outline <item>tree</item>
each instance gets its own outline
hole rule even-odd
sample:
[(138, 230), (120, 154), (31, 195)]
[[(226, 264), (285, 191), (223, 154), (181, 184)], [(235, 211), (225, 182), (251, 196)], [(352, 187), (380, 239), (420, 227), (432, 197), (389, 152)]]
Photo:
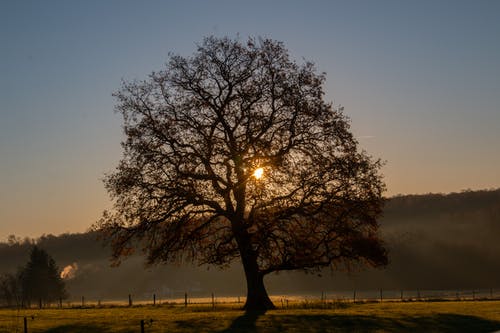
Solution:
[(20, 304), (20, 300), (21, 296), (20, 291), (19, 281), (18, 277), (14, 275), (9, 273), (4, 274), (0, 275), (0, 300), (3, 300), (8, 307)]
[(122, 143), (124, 155), (115, 172), (106, 176), (105, 185), (114, 201), (114, 210), (105, 212), (97, 225), (111, 243), (115, 260), (141, 246), (146, 253), (148, 264), (176, 262), (185, 259), (196, 260), (201, 264), (224, 266), (240, 257), (247, 281), (246, 310), (273, 308), (264, 285), (264, 276), (273, 272), (288, 270), (316, 271), (327, 266), (337, 268), (359, 262), (378, 267), (387, 263), (386, 252), (377, 234), (384, 184), (379, 173), (381, 163), (358, 149), (358, 145), (350, 130), (349, 121), (341, 108), (323, 101), (325, 74), (317, 74), (311, 62), (300, 65), (291, 60), (283, 44), (272, 40), (250, 39), (246, 43), (228, 38), (207, 37), (191, 58), (171, 54), (166, 70), (152, 73), (145, 81), (124, 82), (121, 90), (114, 94), (118, 101), (116, 110), (123, 115), (126, 140)]
[(24, 268), (20, 271), (19, 276), (22, 292), (22, 297), (25, 304), (30, 305), (32, 301), (37, 301), (40, 305), (47, 304), (56, 300), (67, 298), (67, 295), (64, 282), (59, 275), (59, 271), (53, 258), (44, 250), (34, 246), (30, 254), (30, 259)]

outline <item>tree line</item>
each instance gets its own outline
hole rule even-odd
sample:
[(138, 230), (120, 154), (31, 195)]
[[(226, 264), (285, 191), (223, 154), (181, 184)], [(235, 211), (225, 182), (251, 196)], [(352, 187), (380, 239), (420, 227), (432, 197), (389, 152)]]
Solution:
[[(348, 275), (341, 272), (332, 275), (328, 269), (321, 272), (322, 278), (313, 274), (287, 273), (269, 276), (266, 281), (272, 293), (317, 292), (330, 290), (397, 289), (438, 289), (497, 288), (500, 277), (497, 255), (500, 250), (500, 245), (496, 239), (500, 231), (500, 194), (500, 190), (469, 191), (447, 194), (406, 195), (388, 198), (381, 221), (381, 230), (390, 253), (391, 262), (385, 270), (369, 270)], [(76, 262), (79, 268), (74, 279), (65, 280), (68, 292), (78, 298), (84, 295), (90, 298), (116, 298), (125, 297), (130, 293), (147, 297), (155, 291), (159, 297), (169, 296), (174, 291), (178, 291), (180, 296), (186, 290), (199, 290), (207, 295), (213, 291), (230, 295), (242, 295), (244, 291), (243, 274), (236, 264), (228, 270), (222, 271), (188, 265), (156, 266), (144, 269), (143, 259), (137, 254), (123, 261), (121, 267), (110, 267), (109, 257), (110, 249), (102, 244), (95, 232), (73, 234), (45, 235), (34, 240), (13, 236), (0, 242), (0, 273), (15, 272), (19, 263), (27, 262), (34, 244), (48, 251), (62, 268)], [(118, 285), (115, 281), (125, 281)]]
[(31, 250), (29, 260), (25, 266), (18, 268), (17, 273), (5, 273), (0, 276), (0, 301), (2, 301), (8, 306), (13, 306), (30, 307), (36, 304), (41, 308), (57, 301), (68, 298), (68, 294), (65, 288), (65, 284), (59, 274), (59, 270), (53, 258), (44, 250), (35, 245)]

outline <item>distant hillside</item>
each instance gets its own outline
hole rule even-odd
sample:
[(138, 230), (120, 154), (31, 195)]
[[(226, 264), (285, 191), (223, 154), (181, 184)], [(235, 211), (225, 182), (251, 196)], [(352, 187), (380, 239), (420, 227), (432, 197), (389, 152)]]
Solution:
[(404, 287), (421, 288), (482, 288), (498, 287), (500, 283), (500, 244), (498, 240), (500, 235), (500, 189), (491, 191), (471, 191), (441, 195), (436, 194), (404, 196), (392, 198), (386, 205), (385, 214), (381, 224), (383, 233), (391, 252), (391, 264), (383, 275)]
[[(381, 231), (390, 253), (390, 264), (386, 269), (380, 270), (371, 269), (357, 272), (347, 273), (324, 271), (321, 277), (308, 275), (298, 272), (273, 275), (266, 280), (270, 293), (313, 292), (326, 290), (379, 289), (445, 289), (500, 288), (500, 189), (485, 191), (470, 191), (459, 193), (396, 196), (388, 200), (381, 224)], [(135, 255), (124, 261), (120, 267), (109, 267), (109, 257), (110, 251), (102, 246), (95, 233), (79, 234), (48, 235), (37, 239), (36, 243), (52, 255), (61, 269), (65, 266), (76, 263), (78, 267), (75, 278), (67, 282), (69, 291), (75, 298), (81, 295), (103, 299), (123, 296), (129, 293), (145, 297), (152, 292), (164, 297), (177, 296), (187, 290), (207, 295), (212, 291), (222, 294), (243, 294), (245, 289), (243, 273), (238, 263), (224, 272), (214, 268), (186, 266), (179, 267), (163, 266), (144, 268), (142, 256)], [(8, 242), (0, 243), (0, 273), (13, 272), (27, 261), (31, 241), (10, 237)]]

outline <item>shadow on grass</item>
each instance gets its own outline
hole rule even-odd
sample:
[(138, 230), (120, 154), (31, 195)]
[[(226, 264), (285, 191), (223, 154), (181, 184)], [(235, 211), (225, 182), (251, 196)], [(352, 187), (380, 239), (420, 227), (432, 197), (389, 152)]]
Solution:
[(67, 324), (48, 329), (43, 331), (45, 333), (88, 333), (95, 332), (104, 333), (111, 332), (108, 328), (100, 325), (88, 324)]
[(223, 330), (222, 333), (231, 332), (257, 332), (259, 331), (256, 324), (259, 317), (264, 315), (266, 311), (246, 311), (243, 315), (236, 318), (227, 329)]
[(246, 313), (234, 320), (230, 326), (220, 333), (241, 332), (285, 332), (289, 331), (300, 332), (395, 332), (490, 332), (500, 329), (500, 321), (491, 321), (473, 316), (453, 314), (439, 314), (421, 317), (405, 317), (393, 318), (357, 315), (309, 315), (305, 314), (291, 315), (275, 313), (266, 315)]
[(180, 332), (219, 332), (223, 333), (228, 332), (260, 332), (262, 328), (256, 326), (257, 321), (260, 316), (265, 314), (265, 311), (249, 311), (233, 320), (229, 327), (221, 331), (219, 327), (224, 327), (224, 324), (215, 322), (221, 319), (217, 318), (209, 318), (207, 317), (194, 319), (175, 321), (175, 323)]

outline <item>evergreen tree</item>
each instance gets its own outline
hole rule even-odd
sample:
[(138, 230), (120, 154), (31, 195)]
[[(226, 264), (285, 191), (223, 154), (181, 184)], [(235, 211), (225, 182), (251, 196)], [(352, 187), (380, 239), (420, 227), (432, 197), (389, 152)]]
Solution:
[(65, 283), (59, 275), (59, 271), (53, 258), (44, 250), (34, 246), (31, 252), (29, 261), (25, 267), (20, 271), (20, 280), (22, 288), (22, 292), (23, 300), (27, 306), (34, 302), (38, 302), (41, 304), (47, 304), (59, 299), (68, 297), (65, 288)]

